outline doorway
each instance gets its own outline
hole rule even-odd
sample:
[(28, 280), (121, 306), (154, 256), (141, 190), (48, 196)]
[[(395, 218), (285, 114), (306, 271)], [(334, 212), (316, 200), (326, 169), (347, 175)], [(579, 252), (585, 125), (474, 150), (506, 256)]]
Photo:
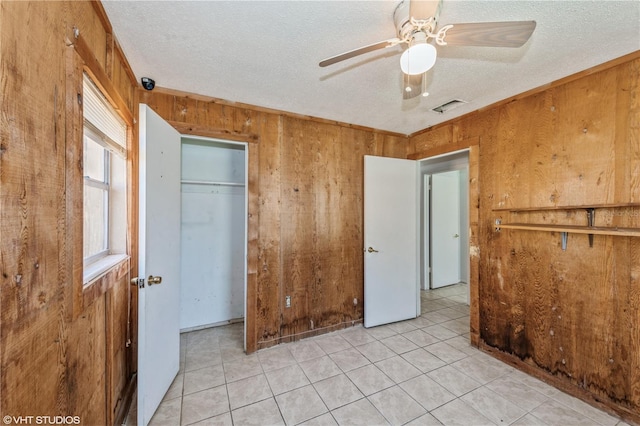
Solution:
[(185, 332), (244, 321), (247, 267), (246, 263), (247, 219), (247, 153), (246, 144), (192, 136), (181, 136), (181, 278), (180, 331)]
[[(421, 290), (427, 290), (460, 283), (469, 283), (469, 256), (468, 175), (469, 156), (468, 149), (452, 153), (420, 160), (420, 170), (422, 186), (420, 207), (421, 211)], [(470, 297), (467, 293), (467, 304)]]

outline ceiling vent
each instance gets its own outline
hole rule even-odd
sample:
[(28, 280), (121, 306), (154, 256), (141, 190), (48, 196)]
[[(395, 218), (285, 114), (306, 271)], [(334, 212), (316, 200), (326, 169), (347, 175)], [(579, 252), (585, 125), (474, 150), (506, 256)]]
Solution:
[(434, 108), (431, 110), (437, 113), (442, 114), (460, 105), (468, 103), (465, 101), (458, 99), (454, 99)]

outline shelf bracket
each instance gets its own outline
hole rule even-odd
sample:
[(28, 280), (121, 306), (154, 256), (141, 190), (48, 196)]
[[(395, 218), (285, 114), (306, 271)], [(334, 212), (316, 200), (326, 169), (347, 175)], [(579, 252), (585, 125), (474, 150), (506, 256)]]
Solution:
[[(595, 208), (586, 208), (587, 214), (588, 227), (593, 227), (595, 222)], [(594, 236), (594, 234), (588, 234), (589, 244), (589, 245), (592, 249), (593, 246)]]
[(562, 250), (565, 251), (566, 251), (567, 247), (568, 236), (568, 232), (561, 232), (561, 242)]

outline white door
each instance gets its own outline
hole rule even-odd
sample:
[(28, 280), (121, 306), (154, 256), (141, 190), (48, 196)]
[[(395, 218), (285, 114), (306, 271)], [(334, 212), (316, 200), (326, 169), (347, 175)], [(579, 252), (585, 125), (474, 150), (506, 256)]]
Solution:
[(432, 174), (431, 185), (431, 266), (432, 275), (431, 288), (436, 288), (460, 282), (460, 171)]
[(364, 321), (365, 328), (417, 317), (420, 312), (419, 282), (418, 275), (418, 198), (418, 170), (417, 161), (371, 156), (365, 156), (364, 167)]
[(421, 269), (421, 290), (428, 290), (430, 287), (430, 229), (429, 231), (430, 223), (430, 181), (431, 175), (425, 174), (423, 177), (423, 183), (422, 218), (421, 226), (423, 231), (421, 245), (422, 250)]
[[(147, 106), (141, 103), (139, 118), (139, 277), (144, 279), (144, 287), (139, 289), (138, 334), (138, 413), (137, 424), (143, 426), (147, 425), (179, 370), (180, 338), (179, 334), (180, 268), (180, 205), (180, 134)], [(162, 283), (151, 285), (150, 276), (161, 277)]]

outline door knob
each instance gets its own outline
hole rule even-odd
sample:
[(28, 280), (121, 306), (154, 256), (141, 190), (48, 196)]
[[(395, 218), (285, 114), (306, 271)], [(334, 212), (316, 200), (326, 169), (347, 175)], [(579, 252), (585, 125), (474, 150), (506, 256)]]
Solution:
[(162, 277), (160, 276), (154, 276), (150, 275), (147, 280), (147, 284), (150, 286), (156, 284), (160, 284), (162, 281)]
[(453, 238), (454, 237), (455, 238), (459, 238), (459, 234), (454, 234)]
[(367, 251), (370, 253), (376, 252), (377, 254), (378, 250), (376, 250), (371, 247), (369, 247)]

